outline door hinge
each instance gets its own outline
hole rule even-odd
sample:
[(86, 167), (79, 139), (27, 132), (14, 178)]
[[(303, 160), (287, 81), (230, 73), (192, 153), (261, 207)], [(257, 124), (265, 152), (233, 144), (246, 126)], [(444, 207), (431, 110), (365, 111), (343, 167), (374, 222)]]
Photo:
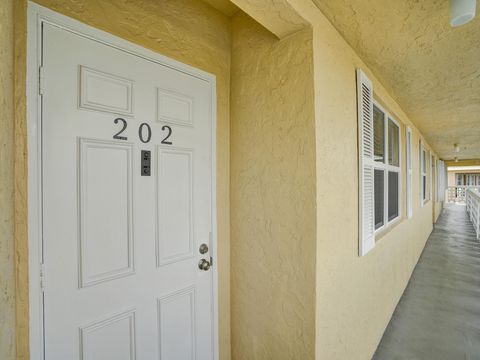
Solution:
[(42, 95), (43, 95), (45, 90), (44, 87), (44, 68), (45, 67), (41, 66), (39, 68), (39, 94)]
[(45, 265), (42, 263), (40, 266), (40, 288), (43, 293), (45, 289)]

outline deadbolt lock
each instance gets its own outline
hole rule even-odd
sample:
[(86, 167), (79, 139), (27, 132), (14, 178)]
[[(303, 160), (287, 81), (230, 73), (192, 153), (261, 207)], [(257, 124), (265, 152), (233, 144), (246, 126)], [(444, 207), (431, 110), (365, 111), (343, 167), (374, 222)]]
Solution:
[(201, 259), (198, 264), (199, 269), (204, 271), (208, 271), (210, 269), (211, 265), (211, 263), (205, 259)]
[(200, 245), (199, 250), (200, 254), (204, 254), (208, 252), (209, 248), (208, 248), (207, 244), (204, 243)]

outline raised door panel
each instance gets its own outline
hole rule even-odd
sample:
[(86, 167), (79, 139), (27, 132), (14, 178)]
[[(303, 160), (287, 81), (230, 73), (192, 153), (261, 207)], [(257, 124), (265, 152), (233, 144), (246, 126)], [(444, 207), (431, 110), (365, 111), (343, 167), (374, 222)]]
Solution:
[(79, 107), (86, 109), (125, 115), (133, 115), (133, 81), (114, 75), (86, 67), (80, 65), (80, 90)]
[(157, 88), (157, 99), (156, 104), (157, 122), (165, 122), (178, 125), (193, 126), (193, 99), (186, 95), (159, 88)]
[(194, 360), (196, 357), (195, 344), (196, 340), (195, 331), (195, 288), (192, 286), (168, 295), (157, 300), (160, 356), (160, 360)]
[(134, 273), (133, 258), (132, 173), (132, 156), (133, 148), (131, 144), (121, 144), (112, 142), (87, 139), (80, 139), (79, 180), (80, 260), (80, 286), (84, 287)]
[(108, 359), (123, 360), (135, 360), (135, 312), (132, 310), (105, 319), (80, 328), (80, 354), (79, 358), (82, 360), (104, 360)]
[(193, 151), (188, 149), (168, 149), (161, 147), (157, 147), (157, 215), (157, 265), (159, 266), (189, 258), (194, 256), (193, 223), (192, 199), (193, 195)]

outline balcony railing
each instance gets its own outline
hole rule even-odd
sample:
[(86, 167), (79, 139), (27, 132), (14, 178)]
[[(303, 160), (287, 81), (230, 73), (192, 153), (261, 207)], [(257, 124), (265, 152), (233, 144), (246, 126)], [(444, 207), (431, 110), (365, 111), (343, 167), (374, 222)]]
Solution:
[(458, 202), (465, 203), (466, 199), (466, 193), (468, 189), (478, 190), (479, 192), (480, 188), (479, 186), (471, 186), (460, 185), (456, 186), (449, 186), (448, 189), (448, 202)]
[(466, 192), (466, 208), (469, 215), (471, 221), (475, 229), (477, 238), (478, 240), (480, 237), (480, 193), (478, 189), (469, 188)]

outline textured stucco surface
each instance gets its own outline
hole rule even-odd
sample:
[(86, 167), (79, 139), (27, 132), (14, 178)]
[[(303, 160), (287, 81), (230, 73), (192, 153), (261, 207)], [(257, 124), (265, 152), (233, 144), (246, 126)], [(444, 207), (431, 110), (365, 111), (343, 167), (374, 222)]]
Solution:
[[(229, 234), (230, 230), (229, 203), (229, 126), (230, 52), (230, 22), (228, 17), (203, 2), (194, 0), (167, 0), (163, 1), (145, 0), (104, 0), (100, 2), (95, 0), (38, 0), (37, 3), (56, 11), (170, 57), (216, 75), (217, 81), (217, 189), (218, 253), (219, 286), (220, 350), (222, 360), (230, 358), (230, 285), (229, 275), (230, 263)], [(18, 359), (28, 359), (28, 257), (27, 223), (26, 142), (25, 87), (25, 4), (25, 0), (17, 0), (16, 22), (19, 28), (15, 38), (17, 43), (16, 102), (16, 192), (18, 198), (16, 202), (17, 260), (18, 299), (17, 304), (18, 322), (17, 327)]]
[[(457, 173), (458, 174), (476, 174), (480, 173), (480, 170), (470, 170), (464, 169), (466, 170), (449, 170), (448, 173), (448, 186), (455, 186), (456, 184)], [(473, 169), (475, 169), (474, 166)]]
[[(375, 74), (411, 117), (442, 159), (453, 159), (456, 155), (461, 159), (480, 158), (480, 69), (479, 65), (480, 51), (480, 18), (478, 17), (468, 24), (456, 29), (449, 26), (449, 2), (445, 0), (420, 1), (416, 0), (399, 1), (393, 0), (313, 0)], [(460, 154), (453, 153), (453, 143), (459, 143), (463, 149)]]
[[(419, 198), (419, 167), (418, 150), (420, 133), (399, 105), (389, 94), (380, 82), (324, 16), (310, 1), (292, 0), (299, 12), (313, 24), (314, 71), (316, 119), (317, 209), (316, 292), (316, 359), (370, 359), (405, 287), (432, 228), (432, 200), (421, 208)], [(376, 97), (401, 124), (401, 162), (403, 170), (405, 165), (405, 126), (409, 125), (413, 132), (413, 216), (410, 220), (405, 217), (406, 202), (405, 191), (402, 192), (401, 219), (396, 225), (376, 238), (376, 247), (364, 257), (358, 257), (358, 173), (356, 87), (355, 68), (362, 68), (373, 82)], [(401, 185), (405, 190), (406, 179), (404, 170)]]
[(246, 15), (238, 14), (232, 19), (231, 162), (231, 230), (232, 326), (232, 358), (238, 360), (271, 359), (299, 359), (306, 360), (314, 358), (315, 234), (315, 158), (312, 47), (312, 30), (305, 30), (280, 40)]
[(238, 7), (230, 1), (228, 0), (201, 0), (212, 6), (226, 15), (230, 17), (231, 16), (238, 11), (239, 11)]
[(14, 98), (13, 94), (14, 48), (14, 34), (13, 11), (14, 6), (12, 0), (5, 0), (0, 3), (0, 124), (0, 360), (13, 360), (15, 356), (15, 288), (14, 265), (14, 181), (13, 177), (14, 165), (13, 157), (14, 141)]
[(230, 0), (234, 3), (247, 14), (250, 16), (279, 38), (282, 38), (301, 30), (308, 26), (308, 22), (293, 9), (288, 0), (271, 0), (267, 1), (261, 0)]
[[(310, 0), (288, 0), (287, 10), (295, 9), (307, 23), (313, 24), (313, 37), (309, 29), (279, 40), (246, 16), (236, 12), (232, 21), (209, 6), (197, 0), (103, 0), (37, 0), (40, 4), (168, 56), (210, 72), (217, 76), (218, 115), (217, 144), (218, 167), (217, 171), (220, 291), (220, 348), (222, 360), (230, 358), (230, 274), (232, 302), (232, 354), (234, 359), (311, 359), (314, 355), (318, 359), (370, 359), (407, 282), (432, 227), (432, 200), (421, 208), (419, 202), (418, 142), (421, 135), (395, 100), (352, 49)], [(377, 97), (400, 122), (413, 128), (413, 170), (414, 218), (405, 219), (405, 200), (403, 196), (401, 221), (378, 239), (376, 248), (365, 257), (358, 258), (358, 235), (357, 130), (355, 69), (362, 67), (373, 81)], [(17, 278), (17, 350), (19, 359), (28, 359), (28, 301), (27, 200), (25, 90), (25, 0), (17, 0), (16, 5), (15, 154), (15, 223)], [(232, 246), (230, 266), (230, 183), (232, 187)], [(405, 164), (404, 130), (402, 126), (402, 160)], [(283, 12), (272, 12), (272, 16), (284, 17)], [(230, 101), (230, 75), (233, 81)], [(270, 29), (271, 21), (261, 25)], [(230, 50), (233, 55), (230, 74)], [(230, 114), (233, 124), (231, 131), (229, 125)], [(403, 190), (406, 179), (402, 175)]]
[(15, 257), (16, 305), (16, 355), (18, 360), (29, 360), (28, 344), (29, 340), (28, 275), (28, 227), (27, 176), (27, 133), (26, 110), (26, 93), (25, 89), (26, 79), (26, 50), (25, 46), (26, 12), (26, 2), (22, 0), (14, 1), (15, 37), (15, 69), (14, 78), (15, 114), (14, 129), (15, 142), (14, 161), (15, 222)]
[(475, 159), (459, 160), (458, 162), (452, 161), (447, 161), (444, 163), (448, 166), (480, 166), (480, 157), (479, 159)]

